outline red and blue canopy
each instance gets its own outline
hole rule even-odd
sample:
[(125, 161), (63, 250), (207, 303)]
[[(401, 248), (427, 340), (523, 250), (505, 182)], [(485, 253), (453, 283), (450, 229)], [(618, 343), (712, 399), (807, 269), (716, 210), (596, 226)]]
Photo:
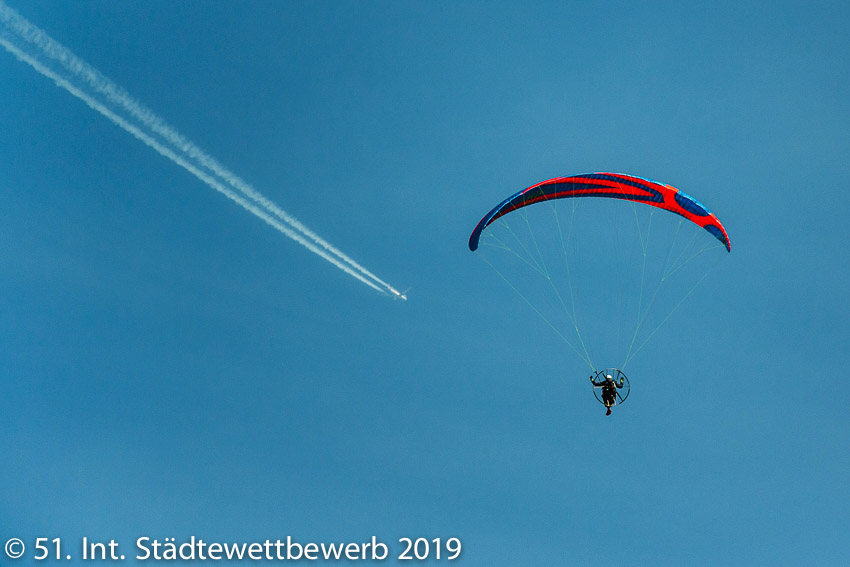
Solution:
[(484, 216), (473, 231), (469, 239), (469, 247), (472, 252), (477, 249), (482, 231), (494, 221), (510, 212), (535, 203), (555, 199), (577, 197), (605, 197), (638, 202), (670, 211), (681, 216), (703, 228), (714, 236), (726, 247), (727, 251), (731, 251), (731, 244), (726, 231), (719, 219), (695, 199), (671, 186), (647, 179), (623, 174), (609, 173), (591, 173), (573, 176), (554, 178), (531, 186), (506, 199)]

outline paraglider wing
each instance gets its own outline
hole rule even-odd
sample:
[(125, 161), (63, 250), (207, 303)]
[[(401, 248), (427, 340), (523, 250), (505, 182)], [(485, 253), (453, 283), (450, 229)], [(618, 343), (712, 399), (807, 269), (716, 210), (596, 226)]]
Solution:
[(517, 209), (536, 203), (548, 200), (575, 197), (605, 197), (638, 202), (673, 212), (703, 228), (714, 236), (726, 247), (727, 251), (731, 251), (731, 244), (725, 229), (718, 218), (693, 198), (671, 186), (647, 179), (623, 174), (609, 173), (592, 173), (573, 176), (554, 178), (529, 187), (503, 201), (482, 218), (470, 236), (469, 249), (474, 252), (478, 247), (481, 234), (486, 227), (499, 218)]

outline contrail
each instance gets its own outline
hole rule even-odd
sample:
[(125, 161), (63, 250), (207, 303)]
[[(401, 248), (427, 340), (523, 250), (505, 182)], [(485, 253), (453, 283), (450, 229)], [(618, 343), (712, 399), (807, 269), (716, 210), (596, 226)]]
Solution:
[[(146, 107), (131, 97), (122, 89), (6, 5), (0, 0), (0, 31), (10, 32), (0, 35), (0, 43), (5, 49), (68, 92), (150, 147), (295, 241), (370, 287), (393, 297), (406, 299), (406, 296), (327, 242), (200, 149)], [(135, 125), (108, 107), (109, 103), (136, 119), (141, 124)], [(39, 62), (39, 56), (28, 53), (24, 47), (34, 47), (40, 56), (51, 60), (55, 65)], [(107, 99), (100, 100), (84, 92), (81, 83)], [(56, 66), (57, 62), (69, 77), (62, 77)]]
[(385, 290), (355, 271), (335, 257), (320, 249), (284, 224), (222, 184), (211, 176), (204, 172), (125, 120), (118, 116), (100, 103), (48, 69), (0, 37), (0, 44), (21, 60), (32, 66), (36, 71), (53, 80), (56, 84), (82, 100), (89, 106), (132, 135), (165, 157), (187, 170), (209, 186), (218, 191), (283, 233), (372, 288), (385, 293)]

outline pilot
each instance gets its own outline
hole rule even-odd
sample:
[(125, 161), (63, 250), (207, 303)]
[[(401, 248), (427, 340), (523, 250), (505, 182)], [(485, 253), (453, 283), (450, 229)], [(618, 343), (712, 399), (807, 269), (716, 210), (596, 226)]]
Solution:
[(606, 416), (612, 415), (612, 406), (616, 404), (617, 389), (623, 388), (623, 378), (621, 377), (619, 382), (615, 381), (611, 374), (606, 374), (603, 379), (596, 381), (593, 376), (589, 376), (594, 387), (602, 387), (602, 400), (607, 409)]

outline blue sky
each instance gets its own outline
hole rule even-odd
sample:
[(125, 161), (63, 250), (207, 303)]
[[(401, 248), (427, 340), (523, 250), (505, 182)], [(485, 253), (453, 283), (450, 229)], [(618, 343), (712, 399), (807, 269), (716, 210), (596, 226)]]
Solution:
[[(842, 389), (848, 340), (848, 176), (850, 68), (844, 3), (493, 3), (28, 2), (10, 6), (138, 99), (199, 146), (326, 239), (398, 289), (411, 288), (409, 301), (390, 301), (242, 210), (4, 51), (0, 55), (0, 429), (0, 540), (61, 537), (75, 552), (81, 537), (118, 540), (130, 556), (137, 536), (255, 542), (290, 535), (302, 541), (364, 541), (375, 535), (399, 552), (398, 537), (461, 538), (461, 565), (703, 565), (848, 564), (850, 425)], [(544, 178), (590, 171), (622, 171), (665, 181), (697, 197), (724, 221), (734, 250), (630, 365), (631, 397), (610, 419), (592, 397), (583, 365), (467, 248), (466, 239), (480, 217), (503, 198)]]

